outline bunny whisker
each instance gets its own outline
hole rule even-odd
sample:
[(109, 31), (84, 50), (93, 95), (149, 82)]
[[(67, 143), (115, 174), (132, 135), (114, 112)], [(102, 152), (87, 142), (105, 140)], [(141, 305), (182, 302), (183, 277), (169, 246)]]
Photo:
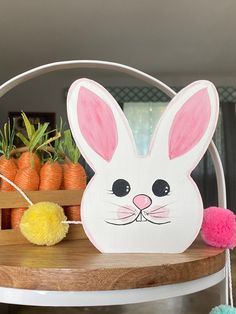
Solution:
[(130, 217), (135, 216), (135, 214), (133, 214), (123, 217), (111, 219), (109, 220), (121, 220), (126, 219)]
[(126, 207), (126, 206), (113, 203), (109, 203), (115, 206), (119, 206), (121, 208), (128, 209), (130, 211), (135, 213), (136, 212), (135, 208)]
[[(124, 211), (121, 211), (119, 210), (119, 213), (121, 213), (121, 214), (128, 214), (129, 212), (124, 210)], [(113, 213), (114, 214), (114, 213), (117, 213), (117, 211), (109, 211), (109, 213)], [(132, 214), (136, 214), (132, 212)], [(130, 211), (131, 212), (131, 211)]]
[[(158, 213), (160, 209), (164, 208), (169, 205), (171, 204), (167, 204), (162, 206), (161, 206), (152, 210), (152, 209), (147, 212), (150, 213), (154, 213), (158, 211)], [(146, 212), (146, 211), (145, 210), (145, 212)], [(161, 212), (161, 211), (160, 210), (160, 212)]]
[[(169, 216), (167, 217), (159, 217), (155, 219), (181, 219), (184, 217), (176, 216)], [(145, 217), (148, 216), (147, 214)]]
[[(159, 212), (159, 210), (168, 206), (174, 204), (174, 202), (170, 203), (169, 203), (165, 205), (161, 206), (160, 207), (149, 210), (148, 212), (151, 213)], [(161, 210), (160, 213), (162, 212)]]
[(149, 215), (154, 213), (155, 214), (162, 214), (167, 212), (165, 211), (151, 212), (146, 212), (145, 210), (144, 214), (147, 215)]

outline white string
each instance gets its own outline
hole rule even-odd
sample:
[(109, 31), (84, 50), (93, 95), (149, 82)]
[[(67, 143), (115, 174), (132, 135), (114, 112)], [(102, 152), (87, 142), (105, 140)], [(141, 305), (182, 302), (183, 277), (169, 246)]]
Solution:
[(25, 193), (16, 185), (10, 180), (4, 176), (5, 175), (0, 174), (0, 177), (7, 182), (17, 190), (25, 199), (30, 205), (30, 206), (34, 204), (32, 202)]
[(69, 224), (82, 224), (82, 221), (63, 221), (60, 223)]
[(230, 306), (233, 307), (233, 296), (232, 279), (231, 264), (230, 255), (230, 251), (228, 248), (226, 251), (226, 267), (227, 271), (226, 275), (228, 275), (228, 280), (229, 292)]
[(225, 254), (225, 263), (226, 261), (225, 268), (225, 291), (226, 301), (226, 305), (230, 304), (229, 303), (229, 274), (228, 267), (229, 269), (228, 264), (229, 266), (228, 262), (228, 258), (227, 251), (229, 249), (226, 249)]

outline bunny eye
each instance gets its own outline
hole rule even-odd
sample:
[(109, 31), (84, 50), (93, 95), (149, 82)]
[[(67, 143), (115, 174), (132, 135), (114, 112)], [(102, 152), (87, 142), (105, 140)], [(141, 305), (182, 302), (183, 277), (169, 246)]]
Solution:
[(153, 184), (152, 189), (153, 193), (157, 196), (160, 197), (168, 195), (168, 194), (170, 191), (170, 187), (168, 183), (166, 181), (161, 179), (157, 179)]
[(122, 179), (118, 179), (113, 183), (112, 188), (112, 190), (113, 194), (114, 194), (119, 197), (121, 197), (125, 196), (129, 193), (131, 189), (130, 185), (126, 180)]

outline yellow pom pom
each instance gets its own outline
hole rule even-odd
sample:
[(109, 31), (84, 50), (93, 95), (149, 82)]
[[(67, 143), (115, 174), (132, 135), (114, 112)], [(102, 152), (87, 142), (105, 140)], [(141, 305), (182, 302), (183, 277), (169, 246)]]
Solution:
[(20, 229), (22, 233), (26, 238), (26, 239), (34, 244), (51, 246), (61, 241), (66, 235), (69, 229), (69, 225), (61, 222), (67, 219), (64, 213), (63, 208), (56, 204), (51, 202), (39, 202), (29, 207), (25, 212), (21, 220), (20, 225)]

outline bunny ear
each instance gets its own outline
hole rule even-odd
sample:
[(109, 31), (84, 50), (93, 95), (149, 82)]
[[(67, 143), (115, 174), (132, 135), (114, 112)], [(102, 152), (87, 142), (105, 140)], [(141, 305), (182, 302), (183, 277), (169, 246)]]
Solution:
[(191, 84), (179, 92), (173, 99), (168, 106), (155, 131), (152, 142), (150, 146), (150, 152), (155, 159), (155, 154), (161, 154), (164, 159), (173, 160), (177, 163), (181, 162), (181, 168), (185, 167), (189, 170), (193, 169), (199, 161), (205, 152), (211, 140), (217, 123), (219, 102), (217, 92), (213, 84), (207, 81), (198, 81)]
[(127, 121), (120, 107), (108, 91), (96, 82), (86, 79), (79, 79), (72, 84), (69, 90), (67, 101), (67, 108), (69, 123), (76, 143), (87, 161), (94, 170), (99, 167), (103, 167), (105, 163), (110, 162), (114, 155), (117, 151), (121, 153), (123, 149), (127, 150), (128, 147), (133, 146), (133, 137)]

